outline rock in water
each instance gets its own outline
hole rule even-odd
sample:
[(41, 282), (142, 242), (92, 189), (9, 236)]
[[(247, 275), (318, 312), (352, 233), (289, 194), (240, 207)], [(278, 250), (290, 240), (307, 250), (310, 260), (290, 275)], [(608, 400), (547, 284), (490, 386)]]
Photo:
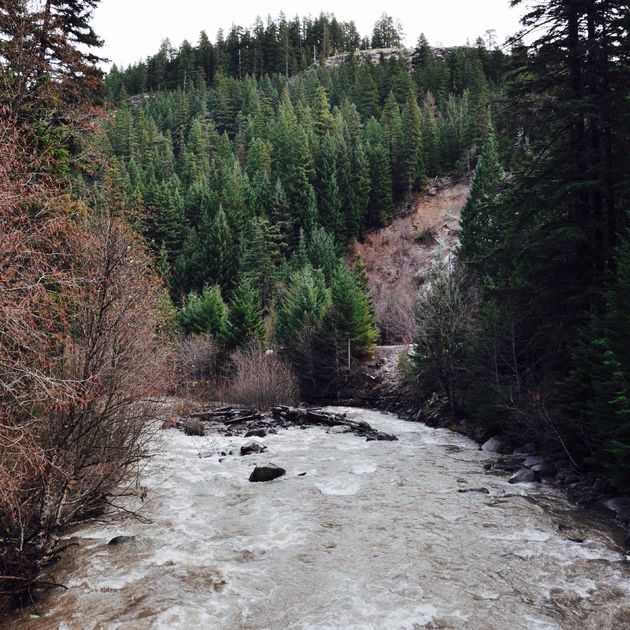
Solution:
[(259, 443), (254, 441), (245, 445), (240, 448), (240, 454), (243, 456), (249, 455), (255, 453), (261, 453), (265, 451), (266, 447)]
[(194, 419), (186, 422), (184, 426), (184, 431), (186, 435), (197, 436), (205, 436), (205, 428), (202, 422), (198, 420)]
[(108, 542), (108, 545), (118, 545), (126, 543), (131, 542), (135, 540), (135, 536), (131, 536), (121, 535), (113, 538)]
[(533, 470), (522, 468), (514, 474), (509, 480), (509, 483), (513, 484), (520, 483), (529, 483), (538, 481), (538, 476)]
[(490, 494), (490, 493), (488, 489), (484, 487), (479, 487), (481, 488), (468, 488), (458, 489), (459, 494), (460, 493), (475, 493)]
[(265, 437), (267, 434), (267, 430), (263, 428), (259, 428), (257, 429), (253, 429), (248, 431), (245, 435), (246, 439), (248, 437)]
[(267, 464), (263, 466), (256, 466), (249, 477), (249, 482), (264, 482), (273, 480), (286, 474), (286, 470), (273, 464)]
[(488, 452), (498, 453), (501, 454), (509, 452), (509, 450), (498, 437), (492, 437), (481, 446), (481, 450)]

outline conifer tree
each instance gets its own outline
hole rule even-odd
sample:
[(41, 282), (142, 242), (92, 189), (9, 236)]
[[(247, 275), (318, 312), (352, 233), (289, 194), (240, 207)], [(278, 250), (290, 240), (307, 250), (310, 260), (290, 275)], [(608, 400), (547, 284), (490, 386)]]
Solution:
[(381, 117), (381, 126), (390, 158), (390, 170), (392, 181), (392, 191), (394, 200), (399, 202), (407, 192), (406, 171), (404, 161), (405, 157), (404, 153), (405, 145), (403, 138), (403, 129), (399, 106), (394, 95), (393, 91), (390, 90), (384, 105)]
[(385, 140), (380, 125), (373, 117), (367, 124), (365, 135), (367, 156), (370, 174), (370, 193), (367, 223), (371, 226), (379, 226), (384, 225), (391, 214), (393, 205), (389, 153), (385, 144)]
[(360, 287), (354, 274), (345, 264), (338, 264), (331, 279), (331, 295), (334, 312), (333, 318), (338, 330), (337, 337), (339, 341), (338, 351), (341, 358), (345, 355), (348, 343), (352, 357), (363, 358), (373, 353), (378, 335), (375, 327), (369, 294)]
[(424, 147), (422, 129), (422, 115), (414, 93), (410, 91), (407, 96), (407, 100), (403, 114), (404, 145), (403, 154), (403, 168), (405, 185), (407, 194), (421, 190), (426, 180), (426, 172), (424, 158)]
[(326, 288), (322, 275), (308, 266), (293, 272), (289, 280), (286, 292), (277, 314), (276, 325), (276, 335), (284, 354), (295, 369), (305, 392), (316, 392), (321, 378), (321, 368), (318, 358), (322, 350), (321, 341), (324, 333), (323, 326), (331, 305), (330, 291)]
[(185, 233), (185, 224), (183, 202), (180, 192), (178, 179), (174, 177), (169, 180), (158, 185), (154, 193), (152, 201), (153, 209), (153, 215), (148, 228), (148, 235), (157, 250), (164, 248), (167, 260), (170, 265), (174, 264), (182, 246)]
[(201, 294), (192, 292), (187, 295), (183, 305), (177, 315), (177, 325), (182, 332), (190, 334), (197, 334), (210, 333), (220, 345), (225, 342), (228, 329), (227, 307), (224, 302), (218, 285), (202, 289)]
[(344, 240), (345, 227), (341, 209), (342, 198), (338, 183), (337, 173), (338, 147), (331, 134), (326, 134), (323, 138), (320, 146), (317, 173), (317, 203), (319, 211), (319, 219), (324, 228), (336, 236), (340, 241)]
[(266, 335), (259, 299), (259, 295), (247, 280), (242, 280), (234, 290), (229, 305), (229, 321), (227, 334), (228, 344), (231, 348), (244, 347), (254, 344), (261, 344), (265, 341)]
[(239, 266), (237, 245), (234, 239), (225, 213), (221, 207), (205, 238), (205, 245), (208, 275), (206, 282), (216, 283), (226, 295), (229, 295), (234, 285)]
[(485, 257), (488, 253), (488, 247), (494, 240), (489, 236), (497, 231), (492, 218), (493, 211), (489, 204), (501, 179), (502, 173), (493, 123), (489, 120), (487, 124), (483, 149), (471, 185), (469, 195), (461, 214), (461, 255), (466, 260), (471, 260), (476, 257)]

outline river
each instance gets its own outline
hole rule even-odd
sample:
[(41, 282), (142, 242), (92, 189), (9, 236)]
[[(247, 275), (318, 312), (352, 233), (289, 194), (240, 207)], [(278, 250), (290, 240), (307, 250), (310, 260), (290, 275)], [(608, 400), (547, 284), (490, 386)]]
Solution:
[[(248, 440), (213, 433), (193, 438), (175, 430), (161, 431), (159, 447), (142, 475), (149, 492), (141, 513), (150, 523), (129, 518), (84, 524), (75, 533), (81, 546), (71, 548), (54, 570), (53, 578), (69, 587), (55, 590), (39, 604), (39, 616), (24, 618), (10, 626), (19, 630), (130, 629), (298, 629), (349, 628), (363, 629), (462, 628), (476, 630), (630, 628), (630, 568), (617, 541), (618, 531), (596, 515), (574, 508), (557, 488), (535, 484), (509, 485), (505, 476), (484, 472), (482, 463), (494, 459), (465, 437), (372, 411), (344, 409), (351, 417), (398, 436), (399, 442), (368, 442), (352, 434), (331, 434), (319, 427), (289, 429), (263, 439), (269, 450), (262, 455), (221, 457), (215, 452), (235, 450)], [(287, 476), (270, 483), (249, 483), (248, 476), (254, 463), (271, 461), (287, 469)], [(105, 544), (116, 535), (136, 536), (133, 541), (115, 546)], [(485, 487), (489, 493), (458, 491)]]

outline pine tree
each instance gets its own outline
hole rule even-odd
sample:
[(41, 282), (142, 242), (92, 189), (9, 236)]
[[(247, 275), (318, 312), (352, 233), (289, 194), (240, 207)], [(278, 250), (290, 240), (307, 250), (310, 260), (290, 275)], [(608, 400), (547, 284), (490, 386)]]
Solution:
[(318, 358), (322, 352), (326, 352), (321, 343), (324, 333), (323, 326), (331, 305), (330, 291), (326, 288), (322, 275), (308, 266), (293, 272), (290, 278), (284, 298), (277, 313), (276, 326), (276, 335), (282, 351), (294, 368), (300, 380), (305, 393), (316, 392), (321, 379), (321, 366)]
[(192, 292), (187, 295), (183, 305), (177, 315), (177, 324), (180, 331), (189, 334), (199, 334), (210, 333), (221, 346), (225, 342), (228, 328), (227, 308), (223, 300), (220, 289), (217, 285), (204, 288), (200, 294)]
[(283, 256), (283, 237), (278, 225), (271, 224), (266, 218), (258, 217), (251, 222), (245, 235), (245, 244), (241, 264), (241, 277), (248, 285), (256, 290), (263, 309), (268, 312), (272, 305), (280, 278)]
[(424, 158), (424, 147), (422, 129), (422, 115), (414, 93), (410, 91), (407, 96), (407, 100), (403, 114), (404, 145), (403, 154), (403, 168), (405, 185), (407, 194), (421, 190), (426, 180), (426, 172)]
[(372, 118), (367, 125), (365, 134), (366, 150), (371, 180), (367, 222), (369, 226), (383, 226), (391, 215), (393, 205), (389, 153), (387, 149), (381, 128), (377, 121)]
[(492, 224), (491, 214), (492, 210), (489, 206), (502, 176), (502, 171), (493, 124), (488, 120), (483, 148), (471, 185), (468, 198), (462, 211), (461, 222), (460, 252), (464, 260), (471, 260), (477, 257), (485, 257), (489, 252), (488, 246), (495, 241), (488, 235), (496, 233), (496, 227)]
[(334, 312), (334, 320), (338, 330), (338, 338), (339, 342), (338, 351), (341, 357), (345, 355), (349, 343), (351, 356), (357, 358), (364, 358), (373, 354), (378, 335), (375, 326), (372, 308), (369, 294), (360, 287), (354, 274), (345, 264), (338, 264), (331, 279), (331, 295)]
[(337, 178), (338, 170), (337, 166), (338, 152), (338, 145), (330, 134), (326, 134), (323, 138), (320, 146), (317, 173), (317, 204), (319, 211), (319, 219), (324, 228), (337, 237), (340, 241), (344, 241), (345, 229), (341, 208), (342, 199)]
[(265, 341), (266, 333), (259, 301), (259, 296), (247, 280), (242, 280), (233, 292), (229, 305), (229, 322), (227, 334), (228, 344), (230, 348), (245, 347), (254, 344), (261, 344)]
[(233, 239), (232, 233), (225, 213), (221, 207), (205, 238), (204, 248), (206, 252), (207, 268), (209, 276), (205, 282), (216, 283), (226, 295), (230, 294), (235, 282), (239, 266), (237, 245)]
[(174, 264), (182, 246), (185, 233), (185, 224), (183, 202), (180, 191), (178, 178), (174, 177), (169, 180), (158, 185), (152, 198), (153, 214), (148, 229), (148, 234), (158, 252), (163, 247), (169, 265)]
[(390, 158), (390, 170), (392, 181), (392, 190), (394, 201), (400, 201), (407, 192), (407, 183), (405, 179), (404, 150), (403, 129), (399, 106), (395, 98), (393, 91), (390, 90), (384, 105), (381, 117), (381, 126)]

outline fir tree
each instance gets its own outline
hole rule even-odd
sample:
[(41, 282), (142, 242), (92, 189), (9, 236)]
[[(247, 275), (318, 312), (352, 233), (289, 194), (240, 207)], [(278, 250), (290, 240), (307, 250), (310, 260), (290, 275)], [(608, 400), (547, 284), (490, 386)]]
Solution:
[(228, 344), (231, 348), (244, 347), (253, 344), (261, 344), (265, 341), (266, 333), (259, 301), (259, 295), (247, 280), (242, 280), (233, 292), (229, 305), (229, 323), (227, 333)]

